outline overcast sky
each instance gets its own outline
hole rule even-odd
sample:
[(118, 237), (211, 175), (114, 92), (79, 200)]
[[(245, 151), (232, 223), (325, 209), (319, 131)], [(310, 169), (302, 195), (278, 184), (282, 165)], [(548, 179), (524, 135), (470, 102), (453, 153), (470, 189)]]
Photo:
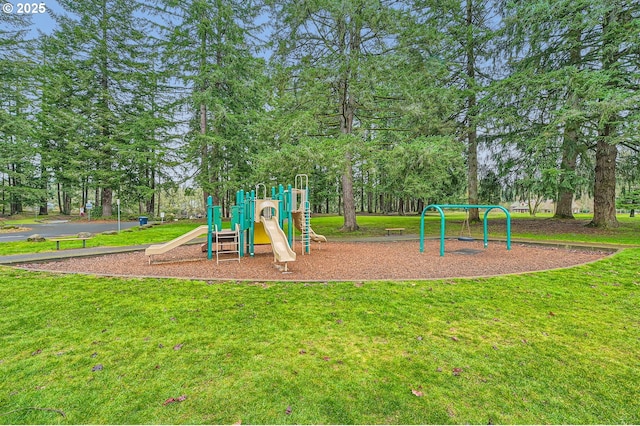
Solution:
[[(38, 30), (47, 34), (51, 33), (55, 26), (55, 20), (47, 13), (43, 14), (35, 13), (31, 15), (32, 17), (32, 24), (31, 29), (32, 37), (36, 38), (38, 34)], [(62, 9), (56, 0), (45, 0), (43, 1), (37, 1), (37, 3), (44, 3), (46, 7), (47, 11), (52, 11), (58, 13), (62, 12)], [(26, 4), (26, 2), (14, 0), (0, 0), (0, 4), (11, 3), (13, 6), (13, 14), (18, 10), (18, 3)]]

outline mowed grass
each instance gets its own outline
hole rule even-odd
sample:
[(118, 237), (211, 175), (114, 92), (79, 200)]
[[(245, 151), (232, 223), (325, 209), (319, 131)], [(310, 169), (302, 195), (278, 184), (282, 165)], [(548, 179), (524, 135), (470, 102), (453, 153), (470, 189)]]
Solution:
[[(61, 275), (0, 268), (0, 423), (20, 424), (153, 423), (387, 424), (464, 423), (640, 423), (640, 291), (639, 248), (629, 248), (605, 260), (571, 269), (483, 279), (390, 282), (312, 283), (223, 283), (183, 280), (102, 278), (77, 275)], [(128, 245), (167, 241), (202, 224), (187, 222), (94, 237), (90, 245)], [(350, 236), (385, 235), (384, 227), (405, 227), (408, 234), (419, 232), (419, 217), (359, 216), (360, 231)], [(639, 221), (621, 217), (622, 229), (585, 235), (592, 242), (638, 243)], [(315, 232), (340, 239), (341, 217), (313, 217)], [(53, 243), (0, 243), (0, 253), (33, 252)], [(533, 238), (574, 241), (584, 237), (545, 232), (545, 217)], [(447, 214), (449, 232), (459, 232), (462, 213)], [(427, 218), (427, 236), (439, 233), (439, 217)]]
[(491, 278), (411, 282), (295, 283), (222, 283), (182, 280), (98, 278), (89, 276), (48, 274), (0, 268), (0, 422), (14, 424), (161, 423), (184, 424), (219, 423), (320, 424), (569, 423), (640, 424), (640, 292), (639, 249), (628, 249), (609, 258), (572, 269)]

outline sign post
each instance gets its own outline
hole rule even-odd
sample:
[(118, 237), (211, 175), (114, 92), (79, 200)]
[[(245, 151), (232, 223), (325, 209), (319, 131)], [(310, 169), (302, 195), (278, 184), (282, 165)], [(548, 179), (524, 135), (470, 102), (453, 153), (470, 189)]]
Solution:
[(91, 215), (91, 210), (93, 207), (93, 205), (91, 201), (88, 201), (86, 204), (85, 209), (87, 210), (88, 214), (88, 221), (90, 221)]
[(160, 213), (161, 220), (161, 224), (162, 224), (165, 216), (165, 213), (163, 212)]
[(120, 213), (120, 198), (116, 199), (117, 209), (118, 230), (118, 232), (119, 234), (121, 230)]

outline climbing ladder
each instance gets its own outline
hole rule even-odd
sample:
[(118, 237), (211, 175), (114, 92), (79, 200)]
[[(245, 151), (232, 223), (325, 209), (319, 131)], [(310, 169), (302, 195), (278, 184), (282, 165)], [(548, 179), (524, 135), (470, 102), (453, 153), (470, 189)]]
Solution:
[(308, 176), (305, 174), (300, 174), (295, 176), (295, 192), (300, 195), (300, 204), (298, 204), (297, 195), (294, 201), (295, 205), (295, 210), (301, 210), (303, 215), (302, 219), (301, 234), (302, 246), (303, 250), (302, 251), (303, 255), (310, 253), (311, 240), (310, 229), (310, 217), (311, 215), (310, 202), (308, 198)]
[[(216, 260), (217, 264), (222, 261), (238, 260), (240, 263), (240, 237), (239, 224), (236, 224), (234, 230), (218, 230), (216, 225), (214, 234), (215, 238), (215, 244)], [(231, 255), (230, 257), (222, 258), (219, 255)]]
[(311, 213), (310, 206), (310, 202), (307, 200), (304, 201), (303, 214), (302, 239), (303, 251), (302, 250), (303, 255), (310, 253), (311, 240), (310, 231), (309, 233), (310, 227), (310, 217)]

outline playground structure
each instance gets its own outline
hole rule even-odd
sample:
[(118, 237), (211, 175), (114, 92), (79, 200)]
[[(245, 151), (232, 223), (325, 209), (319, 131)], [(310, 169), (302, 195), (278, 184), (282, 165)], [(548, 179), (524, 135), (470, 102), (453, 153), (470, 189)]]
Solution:
[[(445, 248), (445, 217), (443, 209), (464, 209), (468, 214), (468, 210), (474, 208), (481, 209), (485, 209), (483, 220), (483, 244), (486, 249), (488, 245), (488, 215), (491, 210), (496, 209), (502, 210), (506, 215), (506, 244), (507, 250), (511, 250), (511, 217), (509, 211), (504, 207), (496, 205), (475, 205), (453, 204), (432, 204), (425, 207), (421, 215), (420, 228), (420, 252), (424, 253), (424, 223), (425, 215), (428, 210), (437, 210), (440, 215), (440, 256), (444, 256)], [(463, 231), (466, 223), (467, 230), (469, 230), (468, 215), (463, 224)], [(470, 237), (462, 237), (458, 238), (462, 241), (469, 241)]]
[[(255, 189), (247, 193), (241, 190), (236, 193), (236, 204), (231, 207), (231, 221), (229, 229), (223, 229), (222, 223), (221, 206), (213, 206), (211, 195), (207, 201), (207, 225), (199, 227), (166, 243), (153, 245), (147, 248), (145, 252), (151, 264), (153, 255), (165, 253), (202, 235), (207, 234), (206, 243), (202, 247), (207, 253), (207, 258), (211, 260), (215, 251), (216, 263), (226, 260), (238, 260), (246, 254), (254, 256), (254, 245), (271, 244), (275, 262), (284, 264), (284, 271), (288, 271), (288, 262), (296, 261), (296, 254), (293, 249), (295, 242), (295, 228), (301, 233), (302, 254), (310, 254), (311, 241), (326, 242), (326, 238), (314, 232), (310, 225), (310, 209), (308, 179), (307, 175), (297, 175), (295, 179), (295, 187), (279, 185), (277, 190), (271, 187), (271, 196), (267, 198), (267, 187), (259, 183)], [(257, 198), (261, 186), (263, 190), (262, 198)], [(284, 230), (285, 219), (287, 223), (287, 233)]]

